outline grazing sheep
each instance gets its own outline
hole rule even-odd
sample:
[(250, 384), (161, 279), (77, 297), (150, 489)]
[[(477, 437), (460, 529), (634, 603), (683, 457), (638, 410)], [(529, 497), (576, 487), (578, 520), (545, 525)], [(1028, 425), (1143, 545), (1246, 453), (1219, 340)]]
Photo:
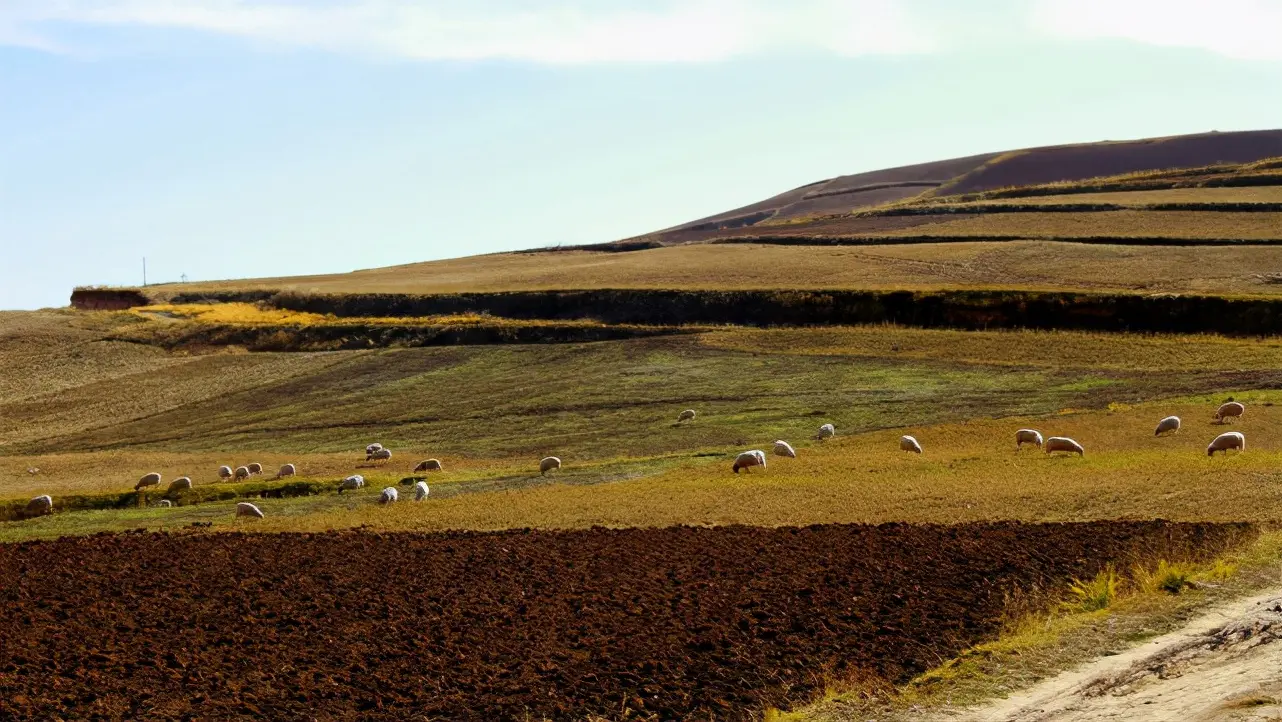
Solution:
[(1226, 432), (1216, 437), (1207, 448), (1207, 455), (1212, 457), (1215, 451), (1222, 451), (1226, 456), (1228, 450), (1235, 449), (1243, 453), (1245, 449), (1245, 439), (1243, 434), (1239, 432)]
[(1032, 429), (1019, 429), (1016, 433), (1017, 450), (1022, 448), (1023, 443), (1029, 443), (1040, 448), (1043, 444), (1043, 436), (1039, 431)]
[(293, 477), (296, 473), (296, 469), (295, 465), (291, 463), (288, 463), (281, 466), (275, 478)]
[(1236, 419), (1242, 416), (1245, 410), (1244, 404), (1230, 401), (1223, 404), (1219, 407), (1214, 417), (1217, 422), (1222, 423), (1226, 423), (1231, 419)]
[(25, 508), (25, 514), (28, 516), (39, 516), (52, 514), (53, 510), (53, 504), (51, 496), (47, 495), (42, 495), (34, 498), (29, 501)]
[(250, 477), (251, 473), (248, 467), (240, 466), (235, 469), (234, 474), (234, 479), (239, 480), (243, 479), (247, 479)]
[(793, 447), (785, 441), (781, 440), (777, 440), (774, 442), (773, 453), (778, 456), (783, 456), (791, 458), (796, 458), (796, 453)]
[(239, 502), (236, 506), (236, 517), (249, 517), (261, 519), (265, 517), (262, 511), (254, 504), (247, 502)]
[(826, 439), (835, 436), (835, 428), (830, 422), (821, 426), (819, 429), (817, 437), (820, 440)]
[(1155, 431), (1155, 436), (1159, 436), (1166, 432), (1177, 433), (1181, 426), (1181, 419), (1177, 416), (1169, 416), (1160, 420)]
[(172, 481), (167, 490), (167, 493), (183, 490), (190, 490), (193, 486), (192, 481), (189, 477), (183, 476)]
[(261, 464), (256, 462), (254, 463), (249, 463), (246, 467), (250, 475), (255, 475), (263, 473), (263, 468)]
[(419, 481), (414, 485), (415, 495), (415, 501), (421, 501), (429, 495), (429, 487), (424, 481)]
[(162, 499), (157, 502), (158, 507), (168, 508), (173, 506), (171, 501), (167, 499)]
[(550, 456), (541, 460), (539, 467), (541, 475), (545, 474), (549, 471), (561, 469), (562, 463), (558, 457)]
[(732, 467), (733, 472), (737, 474), (742, 467), (746, 473), (754, 466), (766, 467), (766, 457), (764, 452), (759, 450), (753, 450), (740, 453), (737, 457)]
[(678, 423), (686, 421), (693, 420), (696, 415), (696, 411), (692, 409), (688, 409), (681, 412), (678, 417)]
[(367, 455), (372, 454), (383, 449), (383, 445), (380, 443), (374, 443), (367, 445), (366, 450)]
[(31, 467), (27, 469), (27, 473), (32, 475), (39, 474), (41, 470), (37, 467)]
[(364, 480), (362, 475), (352, 475), (341, 481), (338, 492), (340, 494), (345, 490), (352, 490), (362, 488), (364, 485)]
[(135, 486), (135, 492), (145, 487), (149, 487), (158, 485), (162, 478), (160, 473), (152, 472), (141, 477)]
[(414, 468), (413, 472), (440, 471), (444, 470), (441, 463), (438, 459), (428, 459), (421, 462)]
[(386, 487), (381, 493), (379, 500), (379, 504), (386, 504), (396, 502), (398, 499), (398, 492), (396, 488), (392, 487)]
[(392, 457), (392, 453), (390, 449), (385, 448), (381, 448), (373, 452), (367, 454), (366, 461), (389, 461)]
[(218, 471), (218, 475), (221, 480), (226, 480), (232, 478), (233, 474), (233, 471), (231, 467), (224, 465), (219, 467)]
[(923, 454), (922, 448), (917, 440), (913, 436), (905, 435), (900, 438), (900, 451), (911, 452), (918, 454)]
[(1071, 438), (1063, 437), (1051, 437), (1045, 441), (1044, 449), (1047, 454), (1061, 451), (1070, 453), (1076, 453), (1080, 456), (1084, 456), (1084, 449), (1080, 444)]

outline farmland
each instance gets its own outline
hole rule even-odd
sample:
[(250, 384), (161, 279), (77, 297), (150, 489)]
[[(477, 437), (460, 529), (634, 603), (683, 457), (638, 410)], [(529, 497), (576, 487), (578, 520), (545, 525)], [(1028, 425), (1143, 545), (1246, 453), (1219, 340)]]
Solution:
[[(1275, 137), (1231, 134), (1128, 144), (1033, 149), (829, 180), (733, 212), (619, 244), (473, 257), (322, 276), (214, 281), (80, 292), (78, 308), (0, 314), (0, 595), (18, 610), (1, 623), (0, 717), (277, 717), (505, 719), (777, 719), (775, 707), (843, 722), (872, 716), (805, 704), (841, 694), (905, 701), (928, 684), (941, 700), (968, 685), (994, 691), (1018, 647), (1044, 676), (1092, 653), (1082, 641), (1071, 655), (1047, 629), (1089, 629), (1114, 621), (1112, 577), (1138, 610), (1122, 626), (1168, 628), (1175, 613), (1277, 579), (1282, 499), (1282, 227), (1275, 152), (1233, 144)], [(1057, 456), (1013, 443), (1019, 427), (1079, 440), (1084, 456)], [(744, 449), (772, 450), (776, 438), (793, 443), (796, 459), (769, 453), (767, 468), (734, 475), (730, 463)], [(1228, 429), (1245, 434), (1246, 452), (1207, 457), (1207, 442)], [(216, 469), (256, 462), (267, 471), (246, 481), (220, 481)], [(1247, 405), (1243, 418), (1218, 424), (1213, 411), (1230, 398)], [(55, 513), (27, 519), (26, 500), (50, 493)], [(965, 678), (949, 658), (991, 661), (982, 676)], [(1156, 421), (1174, 413), (1184, 421), (1178, 434), (1155, 436)], [(266, 518), (236, 518), (234, 504), (252, 500)], [(371, 441), (394, 451), (389, 462), (365, 459)], [(427, 501), (404, 501), (418, 479), (431, 485)], [(135, 493), (135, 481), (154, 470), (161, 487)], [(366, 486), (338, 494), (338, 481), (357, 472)], [(925, 453), (900, 452), (900, 435), (913, 434)], [(1200, 167), (1168, 170), (1157, 161), (1175, 156)], [(385, 486), (399, 487), (402, 502), (378, 504)], [(425, 458), (440, 459), (443, 471), (411, 472)], [(540, 458), (560, 457), (561, 469), (541, 475)], [(194, 489), (168, 491), (168, 481), (186, 475)], [(815, 438), (823, 423), (836, 425), (835, 438)], [(288, 462), (297, 476), (272, 478)]]

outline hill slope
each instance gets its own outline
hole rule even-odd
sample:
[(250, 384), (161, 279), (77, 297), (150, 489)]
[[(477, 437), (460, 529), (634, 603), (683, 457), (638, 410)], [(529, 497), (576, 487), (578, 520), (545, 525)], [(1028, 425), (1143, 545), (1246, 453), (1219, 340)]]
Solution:
[(1282, 129), (1194, 135), (1045, 147), (986, 154), (836, 177), (807, 185), (752, 204), (670, 228), (653, 235), (664, 236), (672, 232), (741, 228), (767, 222), (843, 213), (919, 196), (979, 192), (1010, 186), (1025, 186), (1165, 169), (1198, 167), (1219, 163), (1247, 163), (1282, 155)]

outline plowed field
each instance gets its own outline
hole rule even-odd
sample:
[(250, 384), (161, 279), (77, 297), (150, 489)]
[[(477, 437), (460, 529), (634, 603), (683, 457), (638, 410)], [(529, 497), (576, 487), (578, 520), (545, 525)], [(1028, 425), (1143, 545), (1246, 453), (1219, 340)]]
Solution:
[(104, 535), (0, 546), (0, 718), (465, 720), (623, 718), (739, 720), (768, 705), (783, 705), (812, 696), (830, 678), (862, 673), (900, 681), (996, 631), (1011, 590), (1057, 589), (1070, 577), (1091, 574), (1105, 563), (1158, 556), (1174, 559), (1222, 549), (1255, 533), (1246, 525), (1113, 522), (1035, 525), (1004, 523), (965, 526), (851, 525), (774, 529), (744, 527), (419, 534), (150, 534)]

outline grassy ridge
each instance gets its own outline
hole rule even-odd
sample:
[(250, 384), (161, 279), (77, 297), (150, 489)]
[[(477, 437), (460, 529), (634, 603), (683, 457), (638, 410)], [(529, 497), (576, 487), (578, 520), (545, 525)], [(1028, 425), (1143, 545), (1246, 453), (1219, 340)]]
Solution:
[(258, 303), (236, 302), (205, 304), (154, 304), (133, 309), (133, 315), (156, 322), (128, 326), (108, 338), (158, 345), (170, 349), (216, 346), (240, 346), (252, 351), (327, 351), (378, 348), (513, 343), (563, 343), (613, 340), (671, 334), (696, 330), (622, 324), (608, 325), (589, 320), (552, 321), (540, 319), (513, 320), (478, 314), (463, 314), (410, 318), (367, 317), (345, 318), (273, 307), (264, 301)]

